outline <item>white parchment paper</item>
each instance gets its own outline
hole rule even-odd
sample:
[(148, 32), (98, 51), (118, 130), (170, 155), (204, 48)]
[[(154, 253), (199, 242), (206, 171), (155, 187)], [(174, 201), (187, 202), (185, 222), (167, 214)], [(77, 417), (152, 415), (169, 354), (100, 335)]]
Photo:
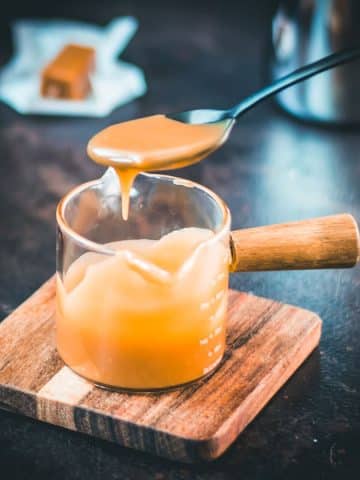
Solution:
[[(33, 114), (87, 116), (103, 117), (110, 113), (114, 108), (124, 104), (146, 93), (146, 84), (142, 70), (136, 66), (119, 60), (118, 56), (125, 48), (137, 30), (137, 21), (132, 17), (115, 18), (106, 28), (80, 22), (66, 21), (20, 20), (13, 24), (14, 56), (0, 71), (0, 99), (20, 113), (25, 114)], [(81, 101), (60, 100), (43, 98), (40, 94), (40, 73), (43, 67), (68, 43), (75, 43), (93, 47), (96, 52), (96, 72), (91, 76), (92, 92), (89, 97)]]

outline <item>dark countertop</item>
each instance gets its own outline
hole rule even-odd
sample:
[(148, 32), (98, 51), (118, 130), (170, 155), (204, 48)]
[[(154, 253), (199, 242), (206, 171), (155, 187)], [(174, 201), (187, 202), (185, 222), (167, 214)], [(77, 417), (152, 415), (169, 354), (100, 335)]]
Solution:
[[(140, 31), (123, 56), (144, 68), (150, 87), (146, 97), (116, 111), (107, 119), (74, 119), (21, 116), (0, 103), (0, 317), (4, 317), (53, 273), (55, 266), (55, 209), (57, 200), (73, 185), (96, 176), (101, 172), (86, 159), (84, 147), (88, 138), (105, 125), (136, 116), (194, 106), (222, 107), (230, 104), (261, 85), (265, 45), (273, 1), (206, 2), (144, 1), (39, 3), (16, 4), (2, 20), (0, 61), (4, 62), (10, 53), (8, 22), (14, 17), (35, 15), (83, 18), (103, 24), (116, 15), (135, 14), (140, 20)], [(160, 459), (0, 411), (0, 479), (9, 479), (212, 479), (346, 479), (357, 478), (360, 470), (360, 346), (360, 268), (352, 270), (242, 274), (232, 276), (232, 287), (313, 309), (324, 319), (322, 342), (320, 346), (221, 459), (213, 463), (189, 466)], [(234, 227), (260, 225), (348, 211), (360, 219), (360, 140), (359, 133), (316, 128), (295, 122), (268, 103), (242, 118), (226, 145), (204, 162), (178, 173), (211, 187), (227, 201), (232, 211)]]

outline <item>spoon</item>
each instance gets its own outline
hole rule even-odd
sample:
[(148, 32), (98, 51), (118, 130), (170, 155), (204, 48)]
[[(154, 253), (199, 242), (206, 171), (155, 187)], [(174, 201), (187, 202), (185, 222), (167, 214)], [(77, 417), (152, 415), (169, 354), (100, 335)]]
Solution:
[(234, 120), (264, 100), (274, 95), (287, 88), (322, 72), (342, 64), (348, 63), (360, 56), (360, 48), (354, 48), (341, 51), (304, 66), (277, 80), (271, 84), (254, 93), (240, 102), (240, 103), (226, 110), (206, 109), (198, 109), (175, 113), (165, 114), (168, 118), (189, 124), (204, 124), (215, 123), (230, 120)]
[(123, 218), (127, 220), (130, 193), (133, 182), (139, 172), (154, 171), (184, 167), (198, 162), (220, 147), (227, 139), (237, 118), (262, 101), (286, 88), (321, 72), (341, 64), (351, 61), (360, 56), (360, 48), (354, 48), (331, 55), (301, 68), (279, 79), (272, 84), (260, 90), (229, 109), (223, 110), (199, 109), (164, 115), (155, 115), (113, 125), (106, 128), (90, 139), (87, 148), (87, 152), (93, 161), (107, 167), (114, 167), (122, 190), (122, 204)]

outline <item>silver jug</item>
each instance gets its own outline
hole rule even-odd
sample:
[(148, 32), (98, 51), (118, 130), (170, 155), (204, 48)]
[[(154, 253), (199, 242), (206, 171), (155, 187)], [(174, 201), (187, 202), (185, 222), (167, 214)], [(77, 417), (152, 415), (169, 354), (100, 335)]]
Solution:
[[(272, 45), (271, 74), (273, 79), (280, 77), (306, 64), (347, 47), (360, 45), (360, 0), (282, 0), (272, 21)], [(342, 124), (360, 124), (360, 60), (318, 75), (280, 93), (277, 97), (277, 101), (285, 110), (301, 119), (325, 123)]]

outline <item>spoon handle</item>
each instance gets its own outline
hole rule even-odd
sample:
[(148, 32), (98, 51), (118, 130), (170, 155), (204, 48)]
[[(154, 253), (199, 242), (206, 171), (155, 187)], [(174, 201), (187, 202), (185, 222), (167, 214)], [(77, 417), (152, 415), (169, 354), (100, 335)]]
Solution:
[(231, 232), (231, 242), (232, 262), (231, 271), (254, 271), (331, 268), (348, 268), (353, 266), (358, 262), (360, 249), (359, 234), (358, 227), (353, 217), (348, 214), (336, 215), (283, 224), (274, 225), (238, 230)]
[(244, 113), (258, 103), (267, 98), (274, 95), (283, 90), (310, 77), (339, 65), (352, 61), (360, 56), (360, 48), (352, 48), (330, 55), (319, 60), (304, 66), (277, 80), (273, 83), (254, 93), (238, 104), (231, 108), (228, 112), (233, 118), (235, 118)]

